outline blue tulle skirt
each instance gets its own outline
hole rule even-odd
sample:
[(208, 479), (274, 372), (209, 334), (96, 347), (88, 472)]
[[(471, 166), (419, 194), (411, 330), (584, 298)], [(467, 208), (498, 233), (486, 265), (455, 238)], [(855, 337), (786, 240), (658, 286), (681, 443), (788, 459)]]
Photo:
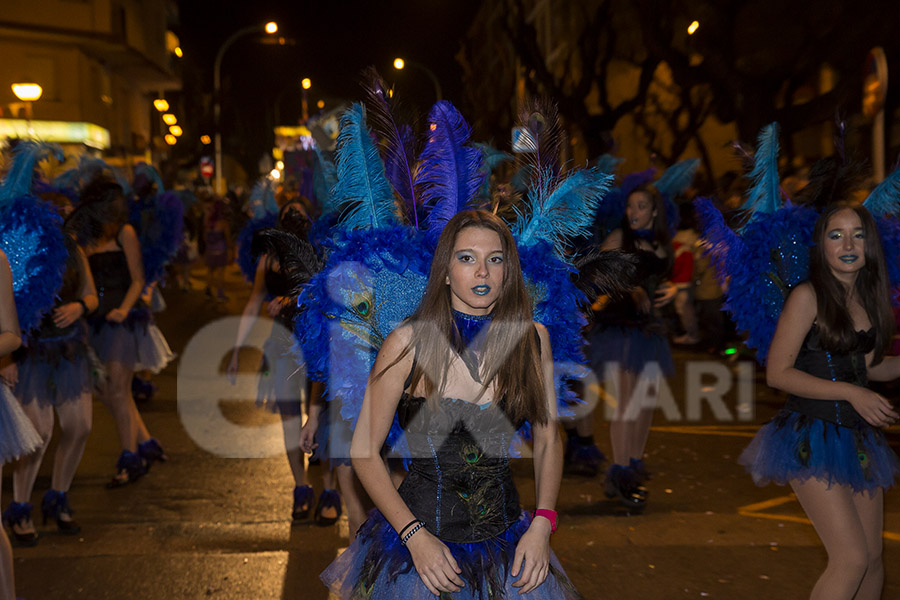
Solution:
[(41, 406), (56, 406), (80, 399), (85, 392), (91, 392), (93, 383), (86, 325), (83, 321), (77, 323), (69, 334), (58, 338), (39, 338), (28, 340), (28, 345), (17, 360), (18, 364), (18, 381), (14, 391), (17, 398), (25, 405), (35, 401)]
[(147, 308), (131, 309), (127, 318), (121, 324), (105, 320), (92, 322), (90, 339), (90, 343), (102, 363), (117, 362), (134, 371), (149, 370), (154, 373), (158, 373), (175, 357), (161, 332), (155, 324)]
[(673, 360), (667, 339), (662, 335), (636, 327), (608, 325), (596, 326), (587, 336), (586, 353), (592, 368), (597, 376), (603, 380), (606, 363), (616, 363), (631, 372), (640, 375), (648, 368), (652, 370), (658, 368), (658, 372), (665, 377), (671, 377), (675, 371)]
[(0, 382), (0, 465), (7, 462), (29, 454), (39, 448), (42, 444), (41, 438), (34, 428), (31, 422), (24, 413), (18, 401), (6, 385)]
[[(401, 545), (397, 533), (378, 511), (372, 511), (353, 542), (320, 576), (333, 595), (342, 600), (434, 600), (435, 596), (430, 593), (416, 571), (409, 550)], [(461, 591), (440, 597), (456, 600), (574, 600), (582, 598), (567, 577), (556, 556), (551, 550), (549, 574), (544, 582), (529, 594), (518, 595), (518, 588), (511, 586), (517, 580), (509, 574), (517, 543), (530, 524), (530, 518), (524, 511), (519, 520), (499, 536), (482, 542), (468, 543), (445, 542), (463, 572), (459, 575), (466, 584)]]
[(272, 334), (263, 345), (263, 360), (260, 369), (257, 404), (275, 412), (288, 415), (302, 415), (302, 400), (306, 395), (306, 383), (305, 370), (297, 361), (291, 351), (292, 341), (289, 330), (281, 330), (276, 323)]
[(752, 476), (757, 485), (764, 485), (770, 482), (783, 485), (792, 480), (804, 481), (813, 478), (831, 485), (848, 485), (856, 492), (891, 488), (900, 473), (900, 463), (897, 456), (890, 447), (882, 431), (867, 425), (852, 429), (794, 412), (784, 412), (763, 426), (738, 460)]

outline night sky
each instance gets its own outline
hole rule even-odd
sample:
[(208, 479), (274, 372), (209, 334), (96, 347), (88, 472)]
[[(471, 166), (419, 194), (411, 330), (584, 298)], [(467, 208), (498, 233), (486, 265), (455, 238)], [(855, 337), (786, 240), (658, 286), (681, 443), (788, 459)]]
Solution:
[(226, 52), (222, 66), (224, 131), (227, 151), (229, 129), (240, 132), (246, 142), (263, 152), (267, 144), (256, 136), (267, 136), (277, 114), (282, 125), (297, 121), (300, 115), (300, 79), (310, 77), (314, 85), (309, 92), (310, 111), (314, 114), (317, 100), (324, 99), (327, 107), (339, 100), (362, 100), (358, 73), (369, 65), (375, 66), (403, 97), (404, 102), (425, 113), (435, 99), (434, 86), (423, 72), (407, 68), (403, 73), (393, 70), (392, 59), (398, 55), (425, 65), (439, 77), (445, 98), (458, 103), (462, 97), (461, 70), (454, 58), (480, 2), (475, 0), (372, 0), (368, 2), (339, 0), (306, 1), (180, 0), (180, 25), (176, 28), (185, 54), (183, 61), (186, 103), (194, 103), (201, 92), (211, 93), (214, 58), (222, 42), (235, 31), (247, 26), (274, 20), (280, 25), (278, 35), (294, 41), (294, 45), (277, 46), (260, 43), (265, 35), (243, 37)]

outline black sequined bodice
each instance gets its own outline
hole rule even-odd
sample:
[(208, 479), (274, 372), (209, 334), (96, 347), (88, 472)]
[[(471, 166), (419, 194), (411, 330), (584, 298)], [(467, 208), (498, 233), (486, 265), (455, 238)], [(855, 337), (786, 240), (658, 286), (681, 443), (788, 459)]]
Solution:
[(125, 253), (120, 249), (92, 254), (88, 258), (90, 267), (98, 293), (99, 307), (92, 315), (92, 319), (101, 319), (112, 310), (119, 307), (124, 299), (132, 282)]
[[(851, 352), (843, 353), (833, 353), (827, 350), (821, 345), (820, 332), (818, 326), (814, 324), (807, 335), (795, 361), (794, 368), (817, 377), (834, 381), (846, 382), (865, 387), (868, 383), (865, 355), (874, 349), (875, 339), (873, 330), (856, 332), (856, 344)], [(805, 398), (791, 394), (785, 406), (785, 411), (796, 412), (838, 424), (853, 427), (864, 424), (863, 420), (848, 401), (830, 401)]]
[[(606, 305), (602, 311), (595, 312), (594, 316), (595, 322), (604, 325), (621, 325), (639, 327), (645, 327), (656, 318), (652, 313), (642, 313), (630, 295), (626, 295), (621, 298), (612, 301)], [(659, 257), (654, 251), (639, 249), (634, 252), (637, 258), (637, 269), (636, 278), (639, 286), (643, 288), (651, 302), (655, 297), (657, 289), (666, 276), (668, 263), (667, 259)]]
[(412, 459), (409, 474), (399, 489), (399, 493), (416, 517), (425, 522), (428, 530), (441, 539), (454, 542), (476, 542), (497, 536), (518, 520), (521, 510), (509, 465), (509, 447), (516, 429), (500, 408), (491, 404), (481, 405), (450, 398), (441, 398), (434, 406), (425, 399), (404, 393), (398, 407), (399, 422), (405, 431)]

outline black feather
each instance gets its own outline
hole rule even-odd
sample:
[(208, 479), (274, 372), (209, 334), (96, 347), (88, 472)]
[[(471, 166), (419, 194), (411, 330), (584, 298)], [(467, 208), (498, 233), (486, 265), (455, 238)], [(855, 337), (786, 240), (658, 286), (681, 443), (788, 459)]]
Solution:
[(264, 228), (254, 233), (250, 251), (257, 259), (264, 253), (277, 259), (281, 271), (288, 280), (292, 296), (299, 294), (300, 290), (322, 267), (322, 263), (314, 247), (307, 239), (298, 237), (290, 233), (274, 228)]
[(616, 250), (601, 250), (594, 246), (586, 253), (577, 258), (574, 262), (577, 271), (573, 276), (574, 283), (588, 298), (593, 299), (604, 294), (613, 297), (619, 297), (626, 294), (637, 284), (638, 276), (638, 264), (637, 255)]

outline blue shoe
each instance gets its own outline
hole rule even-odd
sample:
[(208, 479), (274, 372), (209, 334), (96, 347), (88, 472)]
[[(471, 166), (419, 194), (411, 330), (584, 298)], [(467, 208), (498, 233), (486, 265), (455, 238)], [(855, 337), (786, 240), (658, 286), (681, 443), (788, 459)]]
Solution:
[(107, 488), (117, 488), (135, 482), (146, 473), (146, 468), (144, 462), (138, 454), (126, 450), (121, 453), (116, 465), (117, 473), (107, 484)]
[(29, 547), (37, 544), (38, 536), (35, 531), (25, 532), (16, 531), (15, 526), (23, 526), (24, 523), (31, 521), (31, 518), (33, 506), (29, 503), (23, 503), (11, 502), (7, 509), (2, 514), (2, 523), (9, 528), (13, 538), (17, 545)]
[(307, 519), (310, 513), (314, 496), (314, 492), (311, 486), (305, 485), (295, 487), (293, 492), (294, 500), (292, 511), (292, 521), (297, 522)]
[[(314, 517), (317, 524), (321, 526), (329, 526), (334, 524), (342, 514), (342, 504), (340, 495), (338, 491), (333, 489), (325, 489), (320, 496), (316, 508)], [(322, 511), (328, 508), (332, 508), (336, 509), (336, 516), (332, 517), (325, 517), (321, 515)]]
[(606, 497), (611, 499), (615, 498), (619, 503), (627, 508), (636, 512), (642, 511), (645, 507), (647, 499), (647, 490), (639, 483), (635, 472), (629, 467), (613, 464), (608, 471), (604, 487), (604, 493)]
[(155, 462), (166, 462), (168, 458), (157, 439), (151, 438), (138, 444), (138, 453), (145, 464), (145, 470), (149, 470), (150, 466)]
[[(79, 533), (81, 529), (78, 523), (70, 518), (74, 512), (69, 505), (67, 493), (51, 489), (43, 496), (42, 505), (43, 524), (47, 523), (48, 519), (55, 519), (59, 532), (68, 535), (75, 535)], [(60, 515), (67, 515), (69, 519), (62, 519)]]

